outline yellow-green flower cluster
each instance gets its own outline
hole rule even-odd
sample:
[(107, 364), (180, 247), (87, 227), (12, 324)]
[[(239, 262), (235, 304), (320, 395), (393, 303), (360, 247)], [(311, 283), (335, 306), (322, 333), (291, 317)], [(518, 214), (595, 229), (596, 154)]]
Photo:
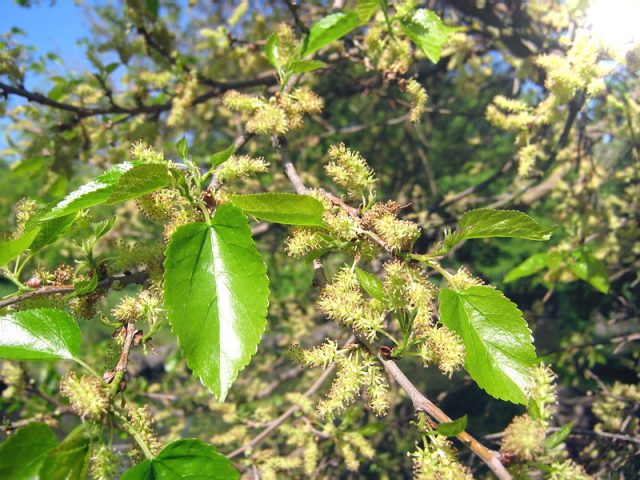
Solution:
[(277, 456), (269, 455), (263, 463), (261, 463), (259, 468), (260, 478), (263, 480), (276, 480), (283, 477), (278, 475), (278, 472), (285, 472), (301, 467), (302, 461), (299, 457), (283, 456)]
[(219, 181), (223, 183), (240, 178), (246, 178), (255, 175), (268, 172), (269, 163), (261, 157), (255, 158), (246, 155), (238, 156), (233, 155), (216, 171), (216, 175)]
[(361, 198), (365, 192), (370, 192), (374, 189), (375, 181), (374, 174), (360, 153), (350, 149), (341, 143), (330, 147), (328, 154), (331, 161), (325, 168), (327, 173), (334, 183), (343, 188), (347, 191), (348, 195), (354, 198)]
[(411, 99), (410, 121), (415, 122), (419, 122), (425, 112), (428, 95), (424, 87), (414, 79), (407, 81), (406, 90)]
[(132, 158), (143, 162), (150, 163), (165, 163), (166, 161), (163, 152), (155, 149), (142, 141), (138, 141), (133, 144), (132, 145), (129, 153)]
[(75, 372), (71, 372), (62, 377), (60, 384), (60, 393), (69, 400), (70, 406), (75, 413), (83, 418), (90, 420), (98, 420), (106, 414), (109, 408), (110, 401), (109, 396), (104, 388), (101, 380), (93, 376), (82, 376), (79, 380)]
[(326, 340), (324, 344), (314, 347), (309, 350), (302, 349), (299, 345), (292, 345), (289, 349), (288, 353), (291, 358), (303, 366), (314, 367), (321, 367), (326, 368), (330, 363), (334, 362), (339, 355), (340, 351), (336, 342), (331, 340)]
[(331, 246), (331, 244), (326, 238), (324, 234), (318, 229), (306, 227), (295, 227), (290, 230), (290, 234), (286, 241), (285, 250), (289, 256), (297, 258), (302, 257), (327, 248)]
[(321, 112), (325, 102), (317, 95), (307, 87), (301, 87), (296, 89), (290, 94), (286, 94), (281, 97), (280, 103), (286, 114), (288, 125), (288, 129), (293, 130), (299, 130), (304, 125), (304, 114), (313, 114)]
[(421, 236), (421, 230), (418, 224), (414, 222), (398, 219), (394, 214), (387, 214), (380, 217), (373, 222), (373, 228), (375, 232), (379, 234), (381, 238), (389, 249), (394, 252), (405, 251), (410, 250), (413, 244)]
[(531, 374), (531, 381), (528, 393), (531, 402), (535, 402), (540, 420), (547, 426), (549, 421), (554, 414), (557, 401), (557, 395), (555, 383), (556, 374), (547, 366), (542, 363), (533, 367)]
[(470, 473), (456, 458), (451, 444), (444, 436), (438, 435), (432, 435), (427, 439), (423, 448), (418, 447), (411, 455), (413, 462), (413, 480), (474, 480)]
[(357, 471), (360, 465), (360, 461), (358, 459), (358, 454), (367, 459), (372, 459), (375, 455), (375, 450), (367, 439), (361, 434), (357, 432), (348, 432), (341, 436), (340, 440), (337, 445), (338, 449), (338, 453), (344, 458), (346, 468), (351, 471)]
[[(631, 406), (640, 404), (640, 389), (638, 385), (626, 384), (616, 381), (611, 388), (611, 394), (601, 394), (594, 403), (592, 409), (599, 421), (595, 428), (596, 431), (608, 431), (613, 432), (620, 431), (626, 416), (624, 412), (630, 410)], [(637, 429), (638, 421), (636, 418), (633, 422)]]
[(38, 206), (36, 202), (27, 198), (24, 198), (17, 202), (15, 209), (15, 228), (12, 237), (14, 239), (20, 237), (24, 232), (26, 224), (33, 216), (36, 213)]
[(331, 417), (335, 414), (343, 411), (359, 395), (361, 388), (367, 389), (368, 397), (368, 403), (376, 415), (384, 415), (388, 409), (388, 385), (374, 357), (360, 349), (356, 349), (347, 353), (343, 353), (336, 358), (337, 371), (330, 390), (325, 398), (318, 403), (317, 410), (322, 417)]
[(167, 125), (173, 127), (182, 123), (185, 119), (185, 115), (187, 110), (193, 103), (197, 95), (198, 87), (199, 85), (197, 75), (192, 73), (188, 75), (184, 83), (177, 86), (175, 95), (171, 103), (171, 111), (167, 119)]
[(542, 154), (540, 147), (536, 144), (530, 144), (521, 148), (517, 153), (518, 171), (518, 176), (523, 178), (529, 176), (535, 167), (536, 161)]
[(335, 275), (333, 282), (326, 285), (318, 303), (319, 308), (331, 319), (352, 328), (366, 337), (371, 341), (375, 338), (377, 331), (381, 329), (386, 313), (384, 304), (375, 298), (364, 299), (363, 295), (358, 281), (355, 272), (347, 266)]
[(257, 97), (240, 93), (234, 90), (226, 92), (223, 98), (223, 104), (229, 109), (247, 114), (248, 118), (245, 124), (247, 131), (252, 133), (274, 135), (282, 135), (291, 130), (296, 130), (302, 127), (304, 114), (311, 114), (318, 113), (323, 109), (324, 101), (307, 87), (295, 88), (291, 93), (283, 93), (266, 101), (263, 97)]
[(501, 95), (499, 95), (494, 98), (492, 103), (487, 107), (486, 114), (487, 119), (494, 125), (504, 130), (518, 132), (522, 130), (527, 130), (536, 124), (537, 118), (534, 109), (521, 100), (517, 99), (509, 99)]
[(137, 408), (129, 408), (129, 414), (130, 422), (132, 426), (142, 439), (153, 455), (157, 455), (161, 449), (161, 445), (156, 434), (153, 429), (153, 421), (149, 411), (148, 405)]
[(464, 267), (460, 267), (456, 273), (452, 276), (448, 280), (451, 285), (455, 288), (462, 290), (475, 286), (481, 285), (483, 284), (482, 280), (472, 276), (468, 269)]
[(14, 396), (20, 395), (24, 392), (26, 387), (25, 374), (19, 364), (6, 361), (4, 361), (0, 367), (0, 378), (7, 387), (2, 392), (2, 398), (8, 399)]
[(589, 480), (593, 478), (585, 472), (583, 468), (570, 459), (568, 459), (558, 463), (553, 463), (549, 465), (549, 473), (547, 479), (550, 480)]
[(444, 326), (437, 327), (434, 325), (427, 330), (424, 334), (424, 343), (420, 344), (419, 355), (425, 363), (435, 363), (443, 374), (450, 376), (464, 365), (465, 355), (464, 345), (461, 338), (454, 332)]
[(525, 414), (513, 419), (511, 423), (505, 430), (501, 445), (501, 451), (506, 454), (511, 455), (522, 461), (532, 461), (544, 451), (545, 431), (544, 425), (540, 421), (532, 419), (529, 415)]
[(166, 188), (143, 195), (137, 199), (137, 206), (140, 212), (150, 219), (163, 225), (163, 237), (165, 241), (168, 241), (175, 230), (180, 226), (186, 223), (197, 220), (197, 214), (193, 208), (185, 198), (174, 188)]
[(110, 447), (104, 444), (100, 444), (97, 448), (91, 448), (90, 468), (91, 478), (95, 480), (111, 480), (116, 478), (119, 462), (118, 456), (115, 453)]

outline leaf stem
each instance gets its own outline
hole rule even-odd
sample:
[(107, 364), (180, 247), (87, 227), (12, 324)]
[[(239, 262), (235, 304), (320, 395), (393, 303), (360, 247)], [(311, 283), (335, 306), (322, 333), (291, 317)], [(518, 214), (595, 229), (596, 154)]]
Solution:
[(111, 412), (117, 417), (123, 428), (127, 433), (129, 433), (139, 446), (145, 455), (146, 459), (151, 460), (155, 457), (151, 451), (147, 444), (140, 434), (130, 422), (120, 413), (114, 410)]

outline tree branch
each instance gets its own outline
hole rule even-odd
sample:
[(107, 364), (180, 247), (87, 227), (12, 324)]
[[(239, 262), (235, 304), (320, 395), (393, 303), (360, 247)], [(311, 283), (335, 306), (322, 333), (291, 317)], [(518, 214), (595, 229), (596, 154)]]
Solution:
[[(0, 301), (0, 309), (32, 298), (63, 293), (72, 293), (75, 289), (75, 285), (63, 285), (59, 286), (45, 286), (29, 292)], [(116, 282), (122, 287), (132, 284), (141, 284), (148, 279), (148, 274), (145, 270), (141, 272), (127, 274), (120, 276), (111, 276), (99, 281), (96, 289), (109, 288)]]

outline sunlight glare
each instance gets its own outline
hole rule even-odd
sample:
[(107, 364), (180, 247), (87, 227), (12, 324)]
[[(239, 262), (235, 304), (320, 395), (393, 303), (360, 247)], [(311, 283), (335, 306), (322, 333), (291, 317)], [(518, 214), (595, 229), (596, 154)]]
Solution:
[(591, 0), (588, 12), (587, 23), (595, 35), (605, 44), (623, 54), (631, 48), (634, 44), (640, 40), (640, 28), (637, 27), (640, 20), (640, 0)]

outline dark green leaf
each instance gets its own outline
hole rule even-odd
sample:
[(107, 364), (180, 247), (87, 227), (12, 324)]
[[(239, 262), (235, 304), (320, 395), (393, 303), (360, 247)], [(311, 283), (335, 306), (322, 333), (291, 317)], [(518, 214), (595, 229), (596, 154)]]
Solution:
[(40, 474), (40, 478), (48, 480), (82, 480), (87, 478), (90, 455), (90, 442), (84, 425), (80, 425), (68, 435), (66, 439), (56, 448), (48, 452)]
[(159, 9), (159, 0), (145, 0), (145, 7), (146, 9), (148, 14), (154, 19), (158, 17)]
[(487, 286), (474, 286), (461, 291), (443, 288), (440, 293), (440, 321), (462, 338), (466, 352), (465, 366), (468, 372), (478, 385), (494, 397), (516, 403), (527, 404), (526, 392), (530, 382), (531, 368), (536, 360), (531, 333), (521, 311), (499, 291)]
[(315, 52), (325, 46), (349, 33), (361, 24), (359, 17), (355, 12), (338, 12), (325, 17), (311, 26), (309, 35), (306, 40), (303, 47), (302, 56), (307, 56)]
[(570, 434), (573, 424), (571, 421), (549, 435), (545, 440), (545, 447), (548, 449), (552, 449), (563, 443)]
[(19, 360), (36, 360), (73, 359), (78, 357), (81, 343), (81, 333), (76, 320), (64, 311), (47, 308), (11, 312), (0, 316), (0, 358)]
[(181, 439), (168, 444), (154, 459), (144, 461), (124, 473), (121, 480), (184, 480), (188, 479), (211, 480), (236, 480), (241, 476), (231, 465), (226, 457), (216, 452), (213, 447), (198, 440), (192, 439)]
[(504, 283), (510, 283), (524, 277), (532, 275), (546, 268), (547, 266), (547, 253), (539, 253), (528, 258), (519, 265), (507, 273), (504, 279)]
[(31, 246), (32, 243), (39, 233), (39, 228), (34, 228), (34, 229), (26, 232), (16, 239), (0, 243), (0, 266), (3, 266), (17, 257)]
[(224, 400), (231, 385), (239, 373), (249, 362), (256, 349), (266, 324), (269, 289), (265, 266), (253, 240), (246, 218), (240, 210), (229, 205), (221, 205), (216, 211), (210, 225), (203, 223), (192, 223), (179, 227), (172, 236), (166, 252), (164, 280), (167, 315), (181, 346), (188, 364), (203, 383), (220, 401)]
[(384, 290), (382, 282), (374, 275), (356, 267), (355, 273), (357, 278), (360, 285), (368, 294), (377, 299), (384, 302)]
[(443, 47), (446, 43), (451, 33), (457, 31), (457, 28), (449, 27), (445, 26), (440, 18), (432, 11), (425, 9), (418, 9), (411, 15), (400, 19), (400, 24), (403, 31), (425, 54), (433, 63), (437, 63), (440, 59)]
[(139, 197), (145, 194), (168, 186), (171, 182), (171, 177), (168, 171), (167, 165), (162, 163), (144, 163), (146, 164), (137, 165), (123, 174), (115, 185), (111, 194), (106, 203), (113, 204)]
[(288, 72), (296, 74), (301, 74), (316, 70), (325, 67), (326, 65), (324, 62), (316, 60), (298, 60), (291, 63), (287, 68)]
[(467, 415), (463, 415), (465, 416), (459, 418), (452, 421), (438, 424), (436, 428), (437, 432), (443, 435), (452, 437), (458, 435), (466, 429), (467, 425)]
[(445, 253), (462, 240), (471, 239), (496, 237), (517, 238), (539, 241), (547, 241), (555, 227), (543, 227), (530, 217), (519, 211), (509, 210), (477, 209), (465, 213), (459, 222), (457, 231), (445, 238), (443, 250), (437, 253)]
[(236, 145), (232, 144), (224, 150), (213, 154), (209, 158), (209, 162), (212, 166), (214, 168), (222, 164), (228, 160), (233, 154), (235, 150), (235, 146)]
[(188, 147), (187, 142), (185, 137), (183, 136), (175, 145), (177, 153), (183, 160), (187, 159), (188, 155)]
[(0, 445), (0, 478), (10, 480), (28, 480), (37, 479), (46, 454), (57, 446), (57, 440), (50, 427), (41, 423), (33, 423), (19, 429)]
[(572, 269), (576, 276), (589, 284), (599, 291), (606, 294), (609, 289), (609, 278), (605, 264), (594, 256), (589, 252), (585, 250), (580, 250), (574, 254), (575, 261), (572, 265)]
[(261, 193), (263, 194), (229, 195), (228, 199), (231, 204), (241, 209), (247, 214), (269, 222), (293, 225), (318, 226), (323, 226), (322, 220), (324, 208), (321, 202), (311, 196), (283, 193)]

